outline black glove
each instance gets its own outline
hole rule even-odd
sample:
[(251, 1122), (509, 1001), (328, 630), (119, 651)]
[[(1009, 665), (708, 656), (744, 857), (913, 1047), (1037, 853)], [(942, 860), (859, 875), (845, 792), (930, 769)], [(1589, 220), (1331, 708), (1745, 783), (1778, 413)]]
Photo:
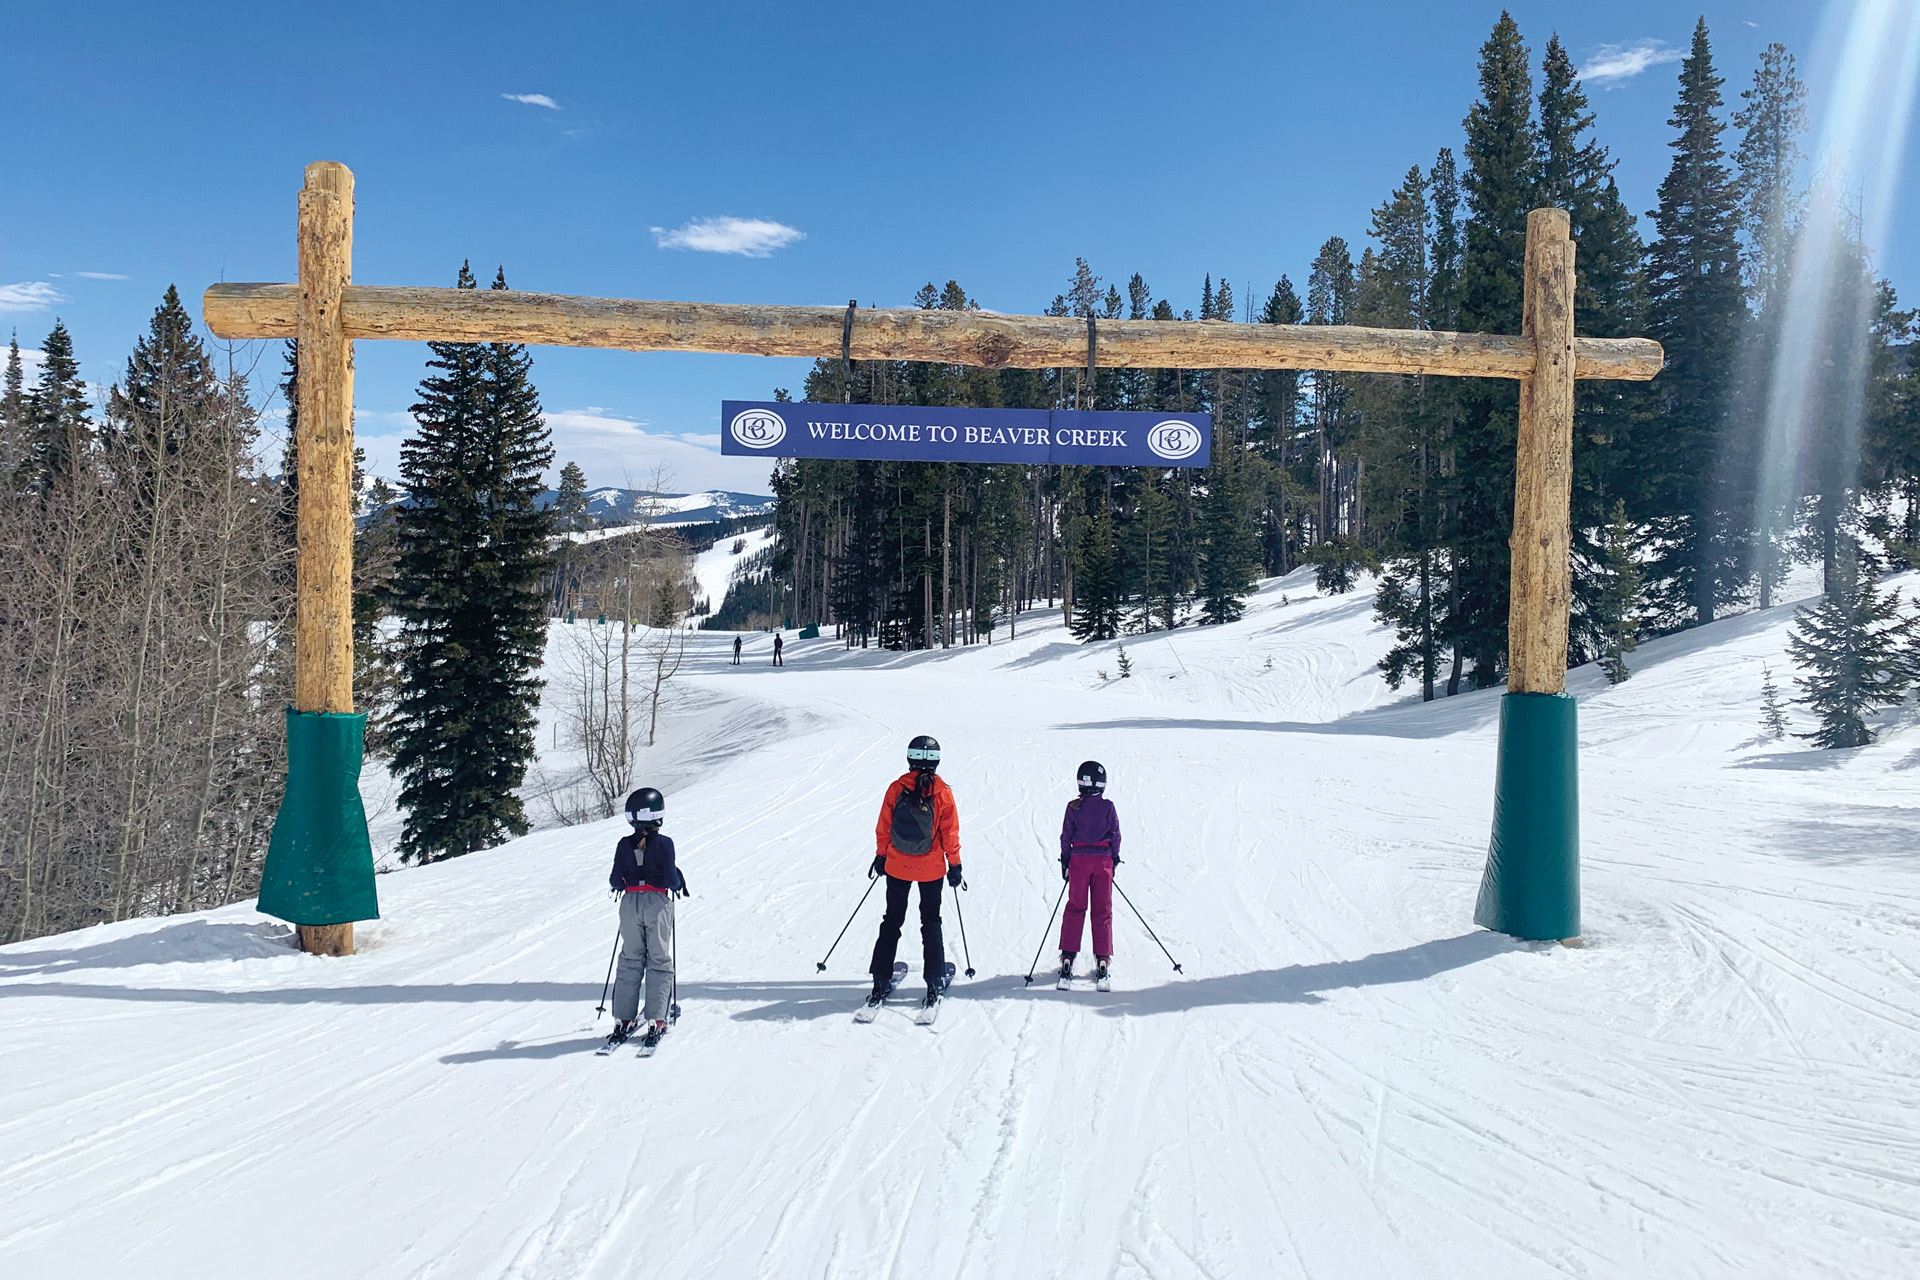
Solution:
[(1069, 870), (1070, 860), (1067, 855), (1062, 855), (1059, 860), (1063, 881), (1069, 879)]
[(949, 867), (946, 875), (946, 879), (949, 886), (957, 888), (961, 887), (963, 882), (963, 871), (960, 865), (956, 864)]
[(886, 856), (877, 854), (870, 867), (869, 878), (885, 874)]
[(687, 886), (684, 874), (676, 866), (676, 874), (678, 881), (676, 892), (682, 897), (691, 896), (690, 890)]

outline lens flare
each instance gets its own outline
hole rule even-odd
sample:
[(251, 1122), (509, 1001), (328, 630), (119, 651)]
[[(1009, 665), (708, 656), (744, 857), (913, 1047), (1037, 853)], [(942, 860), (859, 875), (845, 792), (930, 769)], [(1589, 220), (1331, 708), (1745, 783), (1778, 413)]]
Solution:
[(1783, 308), (1767, 325), (1773, 344), (1756, 501), (1762, 538), (1770, 542), (1791, 524), (1790, 507), (1814, 486), (1829, 503), (1843, 503), (1857, 476), (1874, 291), (1867, 286), (1868, 250), (1888, 233), (1920, 68), (1920, 8), (1910, 0), (1843, 0), (1828, 6), (1821, 44), (1832, 51), (1817, 114), (1812, 182), (1790, 262)]

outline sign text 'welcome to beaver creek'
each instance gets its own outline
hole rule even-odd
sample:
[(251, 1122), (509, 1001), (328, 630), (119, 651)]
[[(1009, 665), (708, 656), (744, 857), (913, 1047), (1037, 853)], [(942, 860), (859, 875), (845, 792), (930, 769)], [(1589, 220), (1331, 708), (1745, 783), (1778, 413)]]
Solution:
[(1173, 467), (1205, 467), (1210, 459), (1211, 417), (1204, 413), (1159, 413), (859, 405), (804, 402), (728, 401), (722, 404), (722, 452), (726, 455), (920, 461)]

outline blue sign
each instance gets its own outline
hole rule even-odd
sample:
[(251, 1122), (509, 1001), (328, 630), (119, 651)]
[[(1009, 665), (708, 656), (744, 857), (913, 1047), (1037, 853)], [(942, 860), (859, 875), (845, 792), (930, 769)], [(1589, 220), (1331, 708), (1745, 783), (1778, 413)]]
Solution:
[(985, 463), (1100, 465), (1143, 467), (1205, 467), (1210, 461), (1211, 421), (1210, 414), (1029, 410), (731, 401), (722, 404), (722, 452), (727, 455)]

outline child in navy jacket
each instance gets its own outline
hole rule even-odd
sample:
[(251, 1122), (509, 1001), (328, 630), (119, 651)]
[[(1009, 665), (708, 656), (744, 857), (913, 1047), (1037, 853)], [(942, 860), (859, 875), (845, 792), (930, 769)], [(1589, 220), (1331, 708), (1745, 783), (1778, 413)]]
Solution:
[(654, 1039), (665, 1030), (675, 981), (672, 896), (687, 894), (685, 878), (677, 867), (675, 845), (660, 829), (666, 815), (663, 795), (653, 788), (641, 788), (628, 797), (626, 811), (634, 830), (617, 843), (609, 884), (620, 896), (620, 952), (613, 994), (614, 1042), (623, 1041), (637, 1029), (641, 1008), (641, 989), (644, 978), (647, 1035)]

